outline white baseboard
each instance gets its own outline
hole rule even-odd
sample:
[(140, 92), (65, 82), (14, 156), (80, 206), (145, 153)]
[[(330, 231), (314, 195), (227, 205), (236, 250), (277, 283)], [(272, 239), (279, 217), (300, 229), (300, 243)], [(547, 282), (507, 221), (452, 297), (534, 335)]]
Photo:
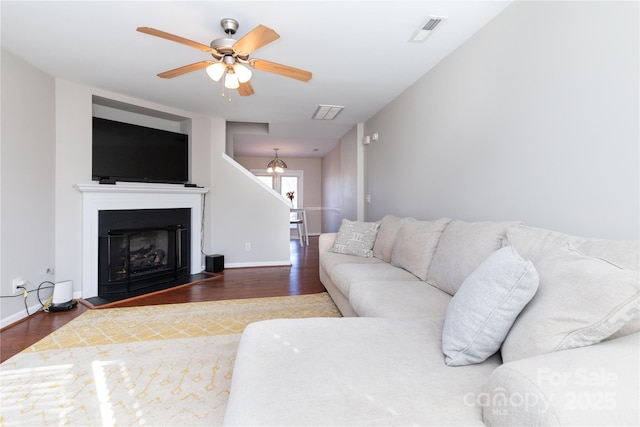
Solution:
[[(29, 316), (24, 308), (22, 310), (7, 317), (0, 320), (0, 328), (3, 328), (21, 320)], [(28, 307), (29, 314), (33, 314), (42, 308), (42, 306), (39, 302)]]
[[(29, 306), (28, 305), (29, 314), (27, 314), (27, 310), (23, 309), (18, 312), (8, 316), (5, 318), (0, 319), (0, 328), (3, 328), (24, 319), (42, 309), (42, 305), (38, 302)], [(83, 297), (80, 291), (75, 291), (73, 295), (73, 299), (79, 299)]]
[(281, 261), (259, 262), (235, 263), (225, 263), (224, 268), (238, 268), (257, 267), (261, 267), (284, 266), (292, 266), (290, 259), (285, 261)]

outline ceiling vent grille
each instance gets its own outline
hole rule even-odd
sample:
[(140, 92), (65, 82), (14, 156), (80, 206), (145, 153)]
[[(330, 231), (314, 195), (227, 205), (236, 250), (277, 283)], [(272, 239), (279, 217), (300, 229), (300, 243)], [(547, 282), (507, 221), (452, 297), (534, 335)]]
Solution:
[(320, 104), (315, 111), (311, 117), (315, 120), (334, 120), (336, 117), (344, 108), (343, 106), (331, 105), (324, 105)]
[(446, 17), (429, 16), (423, 23), (414, 33), (410, 40), (412, 42), (422, 42), (426, 40), (429, 35), (438, 28), (443, 21), (447, 19)]

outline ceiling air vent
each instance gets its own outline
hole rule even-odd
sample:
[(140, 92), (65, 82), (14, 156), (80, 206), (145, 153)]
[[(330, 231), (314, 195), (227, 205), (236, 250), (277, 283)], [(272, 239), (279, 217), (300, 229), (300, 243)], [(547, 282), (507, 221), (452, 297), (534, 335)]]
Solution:
[(439, 27), (442, 22), (448, 18), (445, 17), (429, 16), (423, 23), (414, 33), (410, 40), (412, 42), (421, 42), (425, 41), (428, 36)]
[(313, 119), (318, 120), (333, 120), (344, 108), (343, 106), (331, 105), (324, 105), (320, 104), (315, 111), (312, 116)]

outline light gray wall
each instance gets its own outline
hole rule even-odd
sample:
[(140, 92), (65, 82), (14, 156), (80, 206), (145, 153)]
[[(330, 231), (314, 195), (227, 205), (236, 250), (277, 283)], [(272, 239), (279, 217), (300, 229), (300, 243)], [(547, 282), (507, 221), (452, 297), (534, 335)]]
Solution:
[(340, 139), (339, 144), (330, 152), (322, 158), (323, 213), (322, 222), (323, 232), (337, 232), (343, 219), (358, 220), (357, 209), (358, 179), (357, 166), (357, 128), (354, 127)]
[(347, 219), (354, 220), (358, 220), (357, 207), (358, 181), (357, 166), (357, 148), (358, 140), (357, 127), (354, 127), (340, 139), (341, 177), (342, 207), (342, 217)]
[(638, 240), (640, 211), (639, 206), (639, 2), (515, 2), (485, 27), (381, 111), (365, 123), (365, 134), (379, 133), (380, 140), (365, 147), (366, 192), (373, 198), (367, 206), (367, 219), (376, 220), (389, 213), (427, 219), (445, 216), (472, 221), (516, 219), (530, 225), (586, 236)]
[(322, 158), (322, 202), (323, 206), (322, 217), (322, 232), (333, 232), (338, 231), (342, 217), (342, 202), (341, 179), (341, 142)]
[[(12, 295), (12, 279), (19, 277), (30, 282), (29, 289), (35, 289), (42, 281), (53, 281), (54, 277), (46, 272), (47, 268), (55, 268), (54, 236), (55, 124), (54, 79), (6, 51), (2, 48), (1, 103), (0, 176), (0, 295)], [(0, 328), (26, 315), (23, 296), (0, 299), (2, 318)], [(31, 293), (27, 301), (31, 312), (40, 307), (35, 293)], [(39, 295), (46, 300), (51, 293), (49, 289)]]

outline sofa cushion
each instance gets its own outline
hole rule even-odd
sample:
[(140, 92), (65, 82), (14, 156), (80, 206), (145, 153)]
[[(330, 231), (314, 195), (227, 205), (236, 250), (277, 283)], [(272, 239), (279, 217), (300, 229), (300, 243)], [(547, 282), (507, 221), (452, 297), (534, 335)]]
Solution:
[(640, 296), (640, 274), (636, 271), (623, 269), (608, 261), (583, 254), (574, 248), (569, 239), (558, 233), (526, 227), (514, 227), (507, 232), (507, 238), (523, 257), (530, 259), (534, 264), (540, 277), (540, 285), (536, 295), (519, 316), (506, 338), (502, 348), (503, 359), (508, 362), (539, 354), (591, 345), (608, 338), (624, 326), (637, 310)]
[(319, 261), (320, 265), (327, 273), (331, 271), (336, 265), (343, 264), (381, 264), (385, 262), (375, 257), (360, 257), (349, 255), (342, 254), (331, 252), (326, 252), (321, 254), (320, 253)]
[(601, 258), (628, 270), (640, 271), (640, 241), (618, 240), (620, 241), (599, 239), (574, 239), (573, 246), (582, 253), (597, 258)]
[(391, 255), (391, 264), (395, 266), (403, 268), (416, 276), (422, 280), (425, 280), (428, 269), (442, 233), (446, 226), (451, 220), (447, 218), (443, 218), (432, 221), (419, 221), (413, 218), (408, 218), (402, 225), (395, 240)]
[(534, 295), (538, 286), (538, 275), (532, 263), (523, 259), (512, 246), (508, 246), (498, 250), (491, 255), (466, 279), (453, 297), (447, 309), (443, 330), (443, 351), (445, 355), (446, 364), (450, 366), (460, 366), (482, 362), (498, 351), (517, 316)]
[(414, 275), (403, 269), (395, 267), (387, 263), (381, 262), (375, 263), (345, 263), (334, 266), (332, 270), (327, 272), (331, 280), (342, 293), (350, 299), (350, 288), (352, 284), (360, 282), (368, 282), (384, 280), (395, 281), (419, 281)]
[(457, 220), (452, 220), (443, 232), (430, 265), (426, 280), (430, 284), (453, 296), (466, 278), (489, 256), (495, 251), (503, 246), (503, 240), (506, 231), (509, 227), (519, 224), (518, 222), (475, 222), (471, 223)]
[[(636, 271), (640, 270), (640, 241), (618, 240), (613, 240), (597, 238), (590, 238), (565, 234), (553, 231), (521, 225), (518, 230), (513, 230), (522, 233), (527, 232), (528, 240), (520, 243), (529, 247), (543, 246), (547, 244), (568, 244), (584, 255), (604, 260), (625, 269)], [(623, 326), (607, 339), (612, 339), (640, 331), (640, 300), (637, 307), (626, 314), (626, 319), (620, 318)]]
[(347, 219), (343, 219), (340, 228), (336, 237), (332, 251), (338, 253), (358, 256), (363, 257), (373, 257), (373, 248), (380, 223), (378, 222), (373, 222), (351, 221)]
[(391, 262), (391, 255), (397, 235), (401, 227), (409, 218), (399, 218), (393, 215), (387, 215), (382, 218), (376, 239), (373, 249), (373, 255), (378, 258), (387, 262)]
[(510, 235), (513, 240), (521, 235), (518, 243), (523, 250), (530, 251), (535, 254), (546, 247), (561, 245), (569, 245), (583, 254), (592, 257), (601, 259), (625, 269), (640, 271), (640, 241), (613, 240), (575, 236), (554, 231), (522, 225), (509, 229), (505, 239), (508, 243)]
[(591, 346), (541, 355), (504, 364), (493, 371), (482, 395), (485, 398), (476, 400), (483, 408), (483, 419), (489, 426), (549, 426), (553, 425), (572, 426), (640, 426), (640, 414), (638, 410), (640, 375), (639, 371), (640, 335), (636, 334)]
[(493, 358), (482, 364), (457, 368), (447, 367), (443, 361), (440, 338), (443, 319), (318, 318), (314, 319), (280, 319), (254, 323), (248, 326), (242, 336), (236, 358), (224, 425), (346, 425), (482, 425), (481, 407), (470, 405), (467, 396), (478, 396), (490, 373), (499, 365), (499, 358)]
[(351, 285), (349, 297), (350, 303), (357, 315), (361, 317), (380, 317), (399, 318), (422, 317), (444, 317), (451, 296), (419, 280), (412, 281), (384, 281), (358, 282)]

